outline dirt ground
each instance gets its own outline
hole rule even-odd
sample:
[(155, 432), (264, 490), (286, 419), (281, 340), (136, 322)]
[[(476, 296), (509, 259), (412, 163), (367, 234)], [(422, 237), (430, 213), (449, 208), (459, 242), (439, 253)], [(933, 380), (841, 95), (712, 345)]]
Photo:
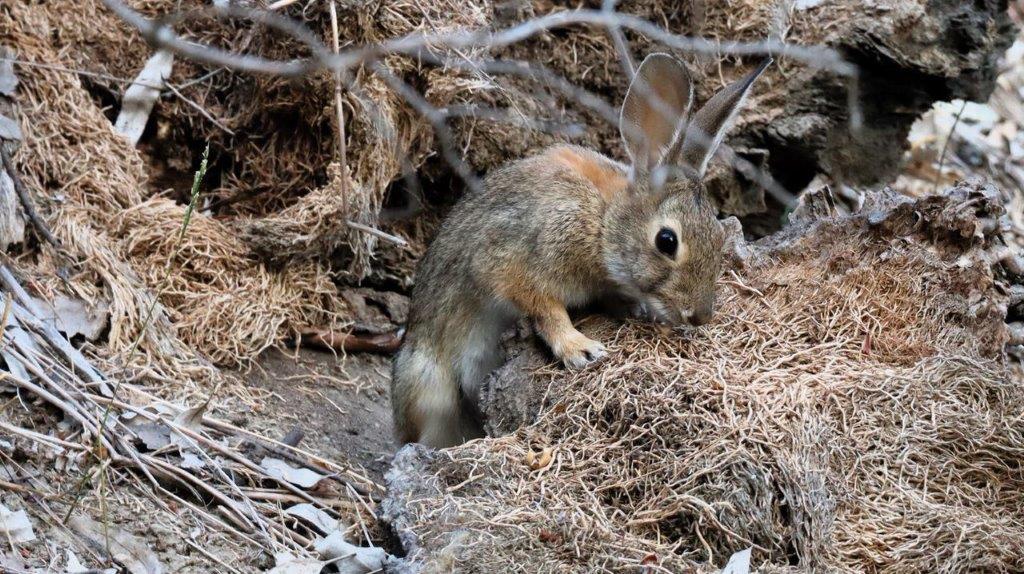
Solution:
[(302, 349), (286, 354), (276, 350), (265, 353), (254, 368), (243, 372), (234, 372), (253, 387), (270, 393), (262, 409), (245, 415), (245, 422), (249, 428), (277, 438), (283, 437), (296, 427), (305, 434), (301, 444), (304, 449), (329, 459), (350, 461), (365, 468), (371, 478), (381, 482), (389, 460), (397, 446), (392, 437), (392, 423), (388, 389), (390, 378), (390, 358), (371, 354), (353, 354), (344, 359), (324, 351)]

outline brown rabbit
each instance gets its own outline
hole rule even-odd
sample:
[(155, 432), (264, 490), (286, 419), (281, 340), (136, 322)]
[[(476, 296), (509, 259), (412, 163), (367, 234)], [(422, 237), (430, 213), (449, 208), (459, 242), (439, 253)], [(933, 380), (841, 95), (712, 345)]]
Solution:
[(644, 60), (628, 90), (621, 110), (620, 129), (633, 164), (630, 168), (593, 151), (570, 145), (556, 145), (540, 154), (508, 164), (487, 175), (482, 192), (465, 197), (451, 212), (418, 268), (405, 340), (393, 363), (392, 402), (398, 439), (441, 448), (483, 435), (476, 407), (481, 382), (503, 359), (499, 344), (500, 334), (522, 316), (530, 317), (555, 356), (569, 368), (581, 368), (606, 356), (604, 346), (575, 330), (566, 309), (613, 295), (635, 302), (660, 322), (702, 324), (711, 320), (715, 283), (720, 271), (723, 231), (701, 182), (706, 167), (750, 88), (770, 60), (739, 81), (723, 89), (690, 118), (693, 88), (686, 65), (666, 54), (651, 54)]

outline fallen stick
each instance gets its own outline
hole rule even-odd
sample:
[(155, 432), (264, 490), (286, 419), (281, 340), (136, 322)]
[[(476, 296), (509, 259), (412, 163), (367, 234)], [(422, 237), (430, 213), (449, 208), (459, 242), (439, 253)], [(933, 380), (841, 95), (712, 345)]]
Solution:
[(400, 330), (382, 334), (366, 334), (346, 333), (329, 330), (308, 331), (302, 334), (302, 342), (314, 346), (330, 350), (334, 350), (345, 353), (354, 353), (363, 352), (383, 354), (392, 354), (397, 351), (400, 346), (404, 332)]

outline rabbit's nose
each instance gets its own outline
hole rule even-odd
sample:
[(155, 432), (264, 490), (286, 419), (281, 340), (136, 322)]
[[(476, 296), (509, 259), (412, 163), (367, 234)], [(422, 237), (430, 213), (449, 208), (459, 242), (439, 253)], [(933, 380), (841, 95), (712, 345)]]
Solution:
[(704, 308), (700, 308), (696, 310), (690, 315), (689, 320), (690, 324), (694, 326), (699, 326), (710, 322), (713, 313), (711, 307), (706, 307)]

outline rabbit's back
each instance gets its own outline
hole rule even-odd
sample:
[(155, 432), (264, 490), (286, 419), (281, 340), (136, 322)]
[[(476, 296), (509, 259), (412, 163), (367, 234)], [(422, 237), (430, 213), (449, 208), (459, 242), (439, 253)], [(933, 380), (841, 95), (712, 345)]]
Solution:
[(566, 300), (585, 298), (586, 287), (601, 280), (601, 226), (610, 188), (625, 187), (625, 168), (594, 152), (573, 146), (557, 146), (539, 154), (507, 165), (488, 174), (481, 192), (467, 194), (452, 210), (417, 270), (413, 307), (426, 315), (464, 303), (465, 298), (509, 287), (509, 281), (527, 281), (544, 286)]

